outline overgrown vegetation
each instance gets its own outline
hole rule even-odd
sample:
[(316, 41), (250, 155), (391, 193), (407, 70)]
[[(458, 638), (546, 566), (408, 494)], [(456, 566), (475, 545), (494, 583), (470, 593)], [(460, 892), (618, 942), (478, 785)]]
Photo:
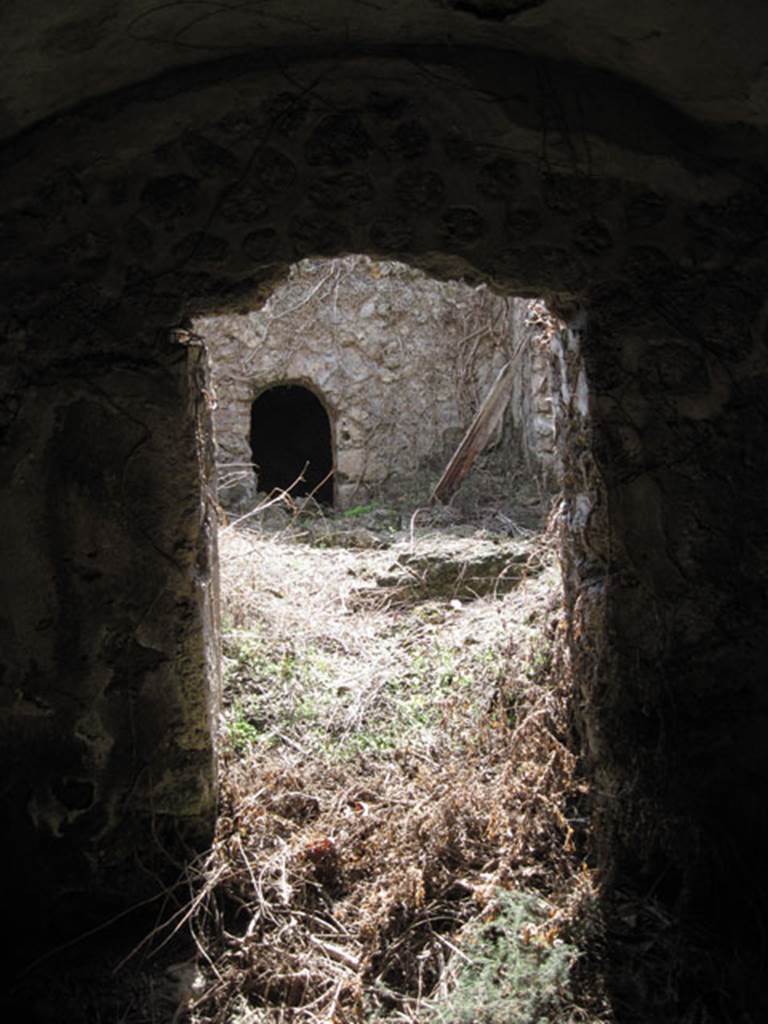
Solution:
[[(595, 927), (593, 877), (583, 861), (584, 795), (569, 742), (567, 664), (563, 655), (559, 578), (551, 539), (525, 531), (528, 559), (516, 588), (505, 594), (491, 589), (477, 598), (412, 589), (408, 600), (386, 581), (398, 554), (440, 535), (465, 542), (468, 564), (479, 539), (504, 546), (508, 539), (465, 524), (428, 522), (370, 550), (316, 547), (305, 524), (278, 534), (239, 529), (222, 538), (226, 687), (222, 812), (214, 846), (191, 880), (195, 898), (174, 923), (190, 927), (200, 950), (198, 975), (185, 1010), (193, 1024), (251, 1024), (276, 1021), (417, 1021), (423, 1024), (535, 1024), (602, 1020), (599, 992), (586, 997), (573, 980)], [(339, 519), (352, 531), (366, 519), (367, 509)]]
[(547, 927), (553, 918), (553, 909), (543, 898), (528, 893), (499, 890), (493, 916), (485, 915), (465, 929), (462, 948), (452, 962), (452, 979), (445, 995), (440, 994), (431, 1000), (427, 1018), (438, 1024), (506, 1024), (510, 1021), (531, 1022), (557, 1018), (568, 1012), (571, 996), (570, 972), (579, 954), (576, 948), (559, 937), (558, 926)]

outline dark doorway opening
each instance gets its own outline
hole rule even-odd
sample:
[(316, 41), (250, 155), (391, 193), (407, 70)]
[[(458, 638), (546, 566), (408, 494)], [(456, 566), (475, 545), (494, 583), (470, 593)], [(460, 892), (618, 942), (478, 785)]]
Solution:
[(312, 495), (320, 503), (333, 505), (334, 498), (333, 475), (333, 454), (329, 416), (320, 400), (307, 388), (296, 385), (280, 385), (262, 392), (252, 404), (250, 437), (251, 449), (260, 491), (269, 492), (276, 488), (283, 490), (290, 488), (292, 494), (300, 496)]

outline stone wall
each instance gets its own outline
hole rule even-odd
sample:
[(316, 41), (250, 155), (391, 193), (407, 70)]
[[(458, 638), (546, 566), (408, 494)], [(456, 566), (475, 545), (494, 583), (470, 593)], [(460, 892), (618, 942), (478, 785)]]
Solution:
[(553, 396), (553, 365), (559, 346), (558, 337), (565, 328), (564, 323), (550, 311), (544, 301), (516, 299), (512, 303), (512, 336), (514, 340), (513, 354), (516, 370), (510, 402), (512, 441), (520, 451), (534, 477), (544, 486), (554, 490), (560, 486), (562, 468), (561, 455), (556, 444), (557, 411)]
[(305, 384), (321, 398), (330, 416), (335, 456), (335, 501), (341, 508), (381, 497), (396, 501), (425, 501), (502, 365), (514, 356), (516, 370), (504, 441), (534, 473), (552, 483), (556, 477), (549, 378), (549, 323), (542, 305), (495, 295), (487, 287), (473, 288), (458, 281), (439, 282), (406, 265), (359, 256), (336, 260), (305, 260), (293, 267), (289, 279), (277, 288), (263, 308), (250, 314), (199, 319), (194, 327), (210, 349), (216, 398), (215, 423), (220, 498), (226, 507), (243, 508), (254, 502), (258, 481), (251, 469), (250, 416), (252, 400), (267, 387), (284, 383)]
[[(82, 333), (54, 363), (41, 345), (0, 451), (0, 514), (4, 519), (0, 604), (14, 610), (13, 619), (0, 619), (0, 742), (4, 756), (2, 800), (7, 841), (0, 852), (0, 867), (14, 882), (6, 903), (12, 917), (20, 899), (16, 935), (25, 921), (35, 942), (54, 919), (61, 925), (76, 902), (95, 917), (114, 904), (144, 895), (149, 879), (176, 875), (178, 856), (209, 839), (216, 800), (215, 747), (220, 665), (216, 625), (218, 610), (214, 515), (211, 491), (212, 451), (205, 350), (169, 343), (116, 352), (102, 336), (98, 359), (86, 350), (93, 338)], [(143, 845), (144, 872), (135, 872), (136, 838), (152, 833), (154, 841)], [(30, 345), (36, 333), (10, 341)]]
[[(183, 826), (188, 776), (174, 768), (186, 765), (209, 789), (214, 777), (204, 710), (213, 675), (204, 658), (205, 576), (210, 555), (191, 386), (167, 339), (189, 317), (253, 309), (299, 259), (366, 253), (517, 295), (549, 297), (572, 326), (564, 356), (569, 383), (562, 441), (566, 455), (564, 540), (576, 717), (583, 737), (582, 763), (592, 772), (603, 884), (655, 895), (695, 941), (706, 927), (709, 963), (748, 963), (764, 954), (768, 699), (766, 621), (768, 554), (764, 496), (768, 465), (766, 150), (739, 82), (727, 125), (695, 120), (686, 101), (696, 49), (670, 36), (685, 96), (665, 95), (664, 82), (620, 79), (633, 67), (623, 54), (589, 68), (565, 61), (579, 17), (561, 21), (564, 44), (543, 57), (494, 16), (484, 19), (493, 47), (445, 46), (445, 5), (429, 4), (438, 23), (431, 43), (381, 51), (341, 29), (312, 54), (303, 35), (297, 50), (163, 74), (154, 56), (145, 80), (34, 124), (0, 151), (0, 407), (3, 643), (0, 652), (2, 758), (5, 873), (23, 899), (49, 901), (73, 882), (91, 907), (94, 893), (121, 892), (122, 871), (151, 884), (138, 865), (156, 849), (153, 809), (161, 796), (166, 820)], [(145, 695), (168, 728), (134, 735), (132, 706)], [(83, 785), (53, 796), (75, 814), (94, 793), (94, 807), (55, 832), (60, 808), (47, 796), (63, 777)], [(98, 758), (101, 723), (114, 725), (115, 753), (106, 772)], [(654, 991), (653, 978), (635, 1000), (640, 1020), (666, 1020), (645, 1005)], [(670, 73), (648, 34), (648, 66)], [(199, 723), (190, 750), (184, 722)], [(702, 22), (708, 38), (720, 38), (712, 19)], [(761, 79), (752, 97), (765, 114)], [(210, 825), (213, 800), (197, 805)], [(744, 21), (740, 38), (762, 38)], [(619, 952), (643, 948), (633, 935)], [(753, 975), (764, 989), (765, 963)], [(506, 30), (510, 51), (495, 47)]]

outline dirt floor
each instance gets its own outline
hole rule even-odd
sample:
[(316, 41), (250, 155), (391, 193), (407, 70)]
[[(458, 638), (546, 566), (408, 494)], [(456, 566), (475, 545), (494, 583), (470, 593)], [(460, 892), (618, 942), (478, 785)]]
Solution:
[(298, 1021), (540, 1022), (601, 1020), (593, 992), (587, 1009), (575, 983), (589, 934), (593, 880), (582, 858), (584, 823), (583, 798), (569, 745), (562, 639), (563, 617), (553, 517), (534, 489), (519, 489), (514, 506), (398, 510), (369, 505), (332, 516), (318, 507), (274, 505), (220, 530), (225, 685), (222, 742), (227, 754), (222, 814), (215, 847), (193, 880), (194, 902), (183, 918), (193, 928), (199, 952), (183, 1011), (193, 1024)]

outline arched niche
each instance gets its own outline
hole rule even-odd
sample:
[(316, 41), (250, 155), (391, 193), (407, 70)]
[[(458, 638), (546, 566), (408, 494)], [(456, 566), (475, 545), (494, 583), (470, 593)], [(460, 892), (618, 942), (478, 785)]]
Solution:
[(310, 496), (320, 503), (332, 506), (334, 502), (334, 458), (331, 420), (324, 404), (311, 388), (297, 383), (282, 383), (263, 389), (252, 401), (249, 437), (253, 463), (259, 490), (269, 493), (277, 489), (298, 497)]

